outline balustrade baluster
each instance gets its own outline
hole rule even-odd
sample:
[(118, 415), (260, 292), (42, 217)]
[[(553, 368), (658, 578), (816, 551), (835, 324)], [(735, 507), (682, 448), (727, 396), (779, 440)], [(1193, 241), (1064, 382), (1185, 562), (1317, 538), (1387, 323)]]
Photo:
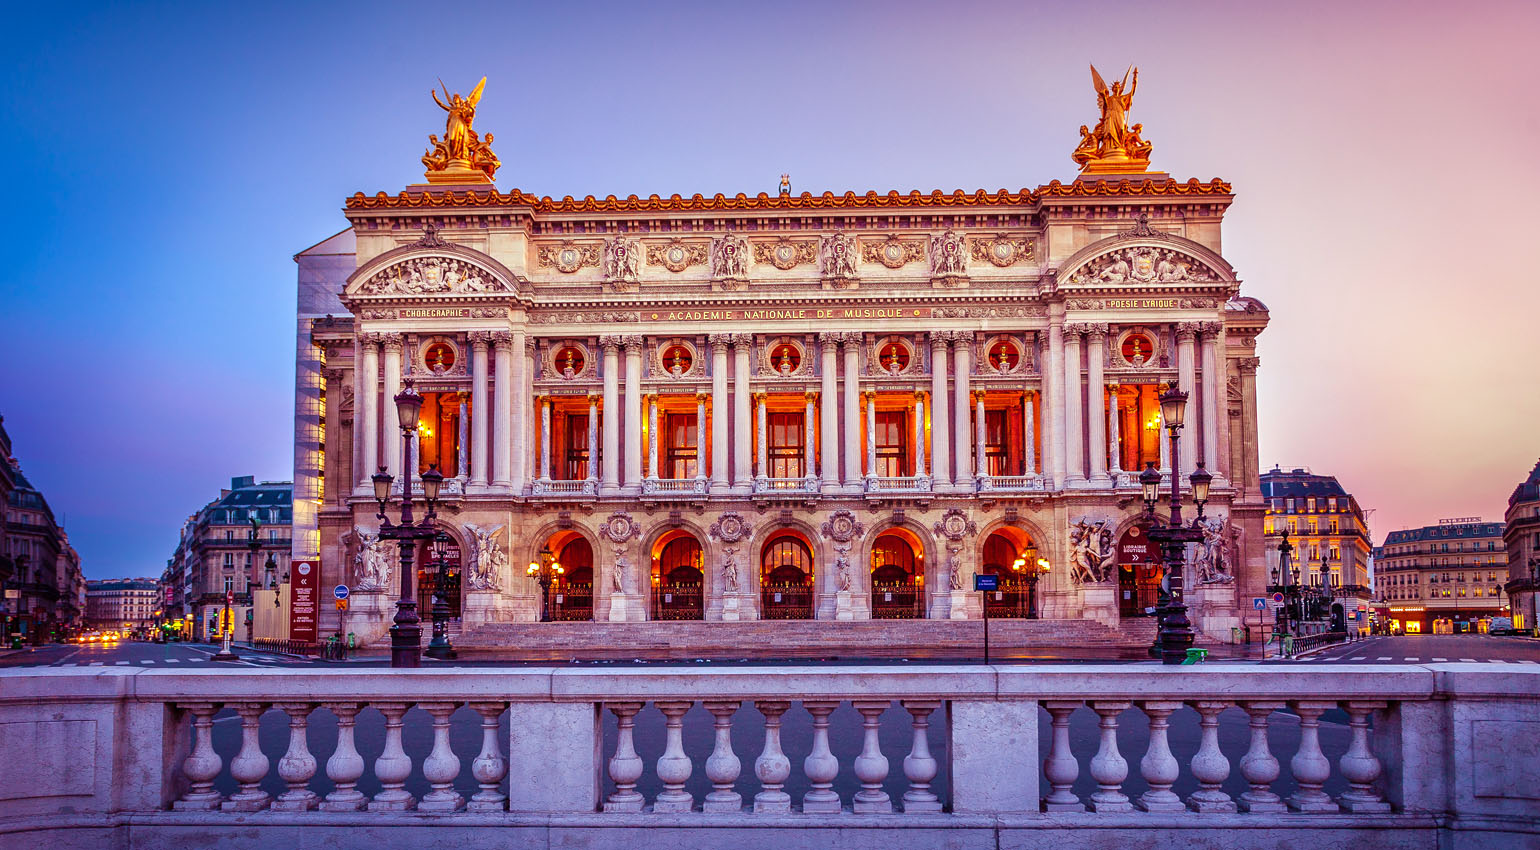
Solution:
[(790, 796), (782, 789), (790, 773), (790, 761), (782, 751), (780, 737), (782, 716), (789, 707), (789, 701), (756, 701), (755, 706), (765, 718), (765, 740), (762, 752), (755, 762), (755, 772), (763, 787), (754, 797), (754, 813), (785, 813), (790, 811)]
[(1201, 739), (1200, 747), (1191, 762), (1191, 770), (1201, 787), (1189, 797), (1188, 807), (1198, 813), (1235, 813), (1238, 807), (1228, 794), (1222, 790), (1223, 783), (1229, 777), (1230, 767), (1228, 759), (1220, 749), (1218, 741), (1218, 715), (1232, 704), (1224, 701), (1201, 700), (1190, 703), (1200, 716)]
[(643, 763), (634, 746), (635, 716), (644, 704), (640, 702), (606, 703), (609, 709), (617, 718), (618, 732), (616, 750), (608, 765), (611, 780), (615, 783), (616, 789), (603, 804), (604, 812), (640, 812), (644, 804), (644, 797), (634, 789), (643, 771)]
[(1242, 706), (1250, 718), (1250, 746), (1240, 763), (1242, 775), (1250, 786), (1250, 790), (1242, 793), (1239, 803), (1240, 810), (1257, 813), (1282, 812), (1288, 810), (1278, 796), (1270, 790), (1271, 783), (1278, 778), (1280, 771), (1279, 761), (1270, 752), (1267, 734), (1268, 721), (1271, 713), (1284, 707), (1283, 702), (1245, 702)]
[(317, 769), (317, 761), (308, 748), (307, 733), (309, 715), (316, 706), (310, 703), (283, 703), (276, 706), (289, 716), (290, 737), (287, 750), (278, 762), (278, 774), (289, 786), (272, 804), (271, 808), (276, 811), (306, 811), (316, 808), (319, 797), (307, 787)]
[(1098, 790), (1092, 793), (1089, 805), (1091, 812), (1128, 812), (1133, 808), (1128, 798), (1120, 789), (1128, 774), (1128, 764), (1119, 752), (1116, 735), (1119, 714), (1133, 705), (1130, 701), (1094, 701), (1089, 704), (1099, 716), (1100, 737), (1099, 750), (1090, 762), (1090, 773), (1098, 785)]
[(506, 708), (506, 702), (472, 702), (469, 706), (480, 715), (482, 732), (482, 748), (472, 763), (472, 775), (477, 780), (479, 789), (467, 804), (468, 811), (505, 811), (507, 798), (499, 789), (500, 783), (507, 773), (507, 762), (500, 752), (497, 735), (499, 719)]
[(1083, 701), (1047, 701), (1042, 704), (1051, 716), (1052, 738), (1050, 753), (1044, 765), (1044, 773), (1050, 784), (1051, 790), (1045, 801), (1045, 811), (1050, 812), (1082, 812), (1086, 807), (1073, 792), (1073, 786), (1079, 775), (1079, 764), (1071, 749), (1069, 733), (1069, 718), (1074, 711), (1083, 705)]
[(328, 703), (324, 706), (337, 717), (338, 733), (336, 750), (326, 763), (327, 776), (336, 786), (320, 803), (318, 808), (323, 811), (357, 811), (365, 807), (368, 798), (356, 789), (357, 780), (363, 775), (365, 765), (362, 757), (357, 750), (354, 737), (356, 716), (362, 707), (358, 704), (346, 703)]
[(802, 808), (805, 813), (838, 813), (841, 809), (840, 795), (832, 789), (833, 780), (838, 776), (839, 762), (829, 749), (829, 716), (839, 705), (839, 700), (803, 700), (803, 706), (813, 717), (813, 741), (811, 751), (804, 761), (803, 768), (812, 788), (804, 795)]
[(1351, 787), (1339, 797), (1342, 807), (1354, 813), (1375, 813), (1390, 812), (1390, 807), (1373, 784), (1382, 771), (1382, 765), (1369, 745), (1368, 715), (1375, 710), (1385, 708), (1388, 703), (1381, 701), (1349, 701), (1343, 706), (1349, 716), (1352, 736), (1349, 748), (1339, 762), (1339, 768)]
[(190, 782), (190, 789), (172, 805), (175, 811), (210, 811), (219, 809), (223, 796), (213, 788), (213, 783), (222, 770), (223, 760), (213, 748), (211, 734), (213, 717), (222, 707), (217, 703), (186, 703), (179, 706), (193, 715), (192, 727), (193, 745), (188, 755), (182, 762), (182, 772)]
[(453, 753), (449, 740), (449, 720), (459, 704), (454, 702), (431, 702), (418, 705), (433, 718), (433, 746), (423, 765), (424, 778), (430, 783), (431, 790), (423, 797), (418, 807), (421, 811), (456, 811), (464, 805), (464, 797), (454, 790), (453, 783), (460, 770), (460, 759)]
[(693, 701), (655, 701), (655, 706), (665, 715), (666, 733), (665, 750), (658, 760), (656, 770), (663, 787), (654, 802), (654, 812), (689, 812), (693, 807), (693, 796), (683, 789), (693, 769), (692, 761), (682, 748), (682, 717), (693, 706)]
[(703, 800), (703, 812), (736, 813), (742, 811), (742, 797), (733, 789), (741, 771), (741, 762), (732, 749), (731, 734), (732, 717), (742, 704), (738, 701), (707, 701), (704, 706), (713, 715), (715, 740), (713, 753), (708, 757), (705, 767), (706, 774), (714, 787)]
[(411, 704), (407, 703), (379, 703), (374, 706), (385, 717), (385, 740), (382, 752), (374, 764), (374, 773), (381, 786), (381, 791), (375, 795), (368, 805), (368, 811), (402, 811), (415, 809), (416, 799), (404, 789), (404, 783), (410, 774), (412, 765), (411, 760), (402, 747), (402, 729), (403, 719)]
[(937, 796), (931, 789), (931, 783), (938, 772), (938, 762), (929, 750), (928, 739), (929, 716), (940, 706), (940, 700), (905, 700), (900, 703), (912, 716), (912, 736), (911, 752), (903, 760), (904, 773), (911, 785), (902, 796), (904, 813), (941, 812), (942, 806)]
[(1292, 701), (1291, 706), (1300, 719), (1300, 742), (1298, 750), (1289, 763), (1298, 788), (1288, 799), (1289, 808), (1295, 811), (1311, 813), (1340, 812), (1339, 807), (1322, 789), (1330, 774), (1330, 763), (1319, 747), (1319, 716), (1336, 705), (1333, 701)]
[(1140, 763), (1141, 774), (1150, 788), (1138, 798), (1136, 805), (1141, 810), (1155, 812), (1177, 812), (1187, 810), (1181, 799), (1170, 789), (1180, 775), (1180, 765), (1169, 748), (1169, 715), (1183, 705), (1178, 701), (1141, 701), (1140, 707), (1148, 717), (1150, 734), (1148, 748)]
[(271, 767), (269, 758), (261, 751), (259, 736), (261, 715), (269, 708), (269, 703), (246, 703), (235, 706), (235, 710), (240, 717), (242, 729), (242, 746), (230, 765), (231, 776), (239, 783), (238, 791), (220, 806), (223, 811), (254, 812), (267, 808), (272, 797), (259, 786)]
[(855, 760), (855, 773), (862, 786), (853, 799), (853, 810), (857, 813), (891, 813), (893, 809), (889, 795), (881, 788), (889, 769), (889, 761), (880, 751), (878, 730), (881, 714), (892, 706), (892, 700), (855, 700), (852, 704), (863, 717), (863, 750)]

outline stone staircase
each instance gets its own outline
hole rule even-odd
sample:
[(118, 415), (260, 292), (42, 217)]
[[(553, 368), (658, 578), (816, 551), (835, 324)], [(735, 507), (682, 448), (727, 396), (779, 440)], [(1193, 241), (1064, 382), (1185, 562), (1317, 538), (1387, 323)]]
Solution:
[[(851, 621), (780, 620), (727, 622), (678, 621), (633, 623), (576, 622), (487, 624), (469, 630), (454, 642), (461, 654), (511, 660), (620, 659), (699, 659), (868, 658), (975, 659), (983, 655), (984, 623), (979, 620), (885, 620)], [(1156, 628), (1152, 618), (1129, 619), (1116, 629), (1091, 620), (1045, 620), (993, 619), (988, 623), (991, 655), (1068, 654), (1089, 658), (1134, 658), (1152, 643)]]

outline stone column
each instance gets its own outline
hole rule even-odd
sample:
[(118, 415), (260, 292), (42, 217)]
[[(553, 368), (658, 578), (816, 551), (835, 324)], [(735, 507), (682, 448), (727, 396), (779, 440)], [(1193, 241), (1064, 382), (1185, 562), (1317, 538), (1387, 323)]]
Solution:
[(1043, 466), (1045, 475), (1051, 477), (1053, 489), (1063, 488), (1066, 477), (1066, 464), (1064, 455), (1065, 407), (1063, 386), (1065, 367), (1063, 322), (1061, 314), (1050, 319), (1048, 368), (1043, 372), (1044, 427), (1043, 454)]
[[(820, 387), (822, 396), (820, 434), (821, 449), (817, 457), (821, 462), (817, 472), (821, 477), (823, 490), (827, 492), (838, 488), (840, 481), (840, 460), (837, 403), (837, 347), (842, 334), (834, 332), (824, 332), (819, 335), (821, 359)], [(807, 439), (811, 458), (812, 434), (810, 421)], [(810, 464), (808, 470), (809, 474), (816, 472)]]
[(402, 456), (401, 425), (393, 396), (401, 391), (403, 338), (400, 334), (382, 334), (384, 383), (382, 395), (383, 413), (383, 424), (381, 436), (383, 443), (384, 467), (401, 482), (403, 473), (401, 466)]
[(533, 478), (530, 469), (533, 465), (534, 435), (533, 384), (536, 372), (535, 353), (535, 339), (519, 330), (512, 333), (511, 350), (513, 355), (512, 435), (510, 443), (499, 447), (499, 451), (507, 450), (511, 458), (510, 481), (514, 494), (522, 493), (527, 480)]
[(1188, 406), (1183, 429), (1179, 436), (1182, 467), (1178, 472), (1184, 479), (1195, 469), (1197, 457), (1197, 435), (1198, 429), (1194, 389), (1196, 379), (1194, 343), (1199, 325), (1195, 323), (1182, 323), (1177, 325), (1176, 332), (1178, 360), (1178, 388), (1188, 394)]
[[(353, 386), (354, 409), (351, 432), (351, 460), (352, 480), (347, 484), (349, 491), (364, 484), (373, 470), (366, 468), (363, 427), (363, 409), (365, 390), (363, 364), (363, 351), (368, 344), (366, 340), (367, 334), (360, 332), (355, 334), (353, 342), (351, 381)], [(335, 494), (344, 497), (348, 494)]]
[[(949, 486), (951, 482), (948, 459), (951, 448), (949, 437), (949, 413), (947, 399), (948, 342), (953, 335), (947, 331), (933, 331), (930, 335), (932, 357), (930, 450), (933, 485), (937, 487)], [(918, 442), (923, 442), (923, 416), (917, 420)], [(922, 453), (917, 451), (917, 458)]]
[(750, 350), (752, 346), (752, 334), (734, 334), (732, 340), (734, 351), (734, 398), (733, 405), (734, 439), (733, 453), (734, 457), (733, 487), (745, 491), (751, 490), (752, 485), (751, 451), (752, 441), (750, 434), (752, 415), (749, 385), (750, 373)]
[(599, 341), (602, 349), (603, 385), (603, 414), (600, 494), (615, 494), (619, 488), (619, 427), (620, 421), (619, 398), (619, 354), (620, 336), (601, 336)]
[(1224, 388), (1219, 371), (1219, 334), (1222, 327), (1219, 323), (1205, 323), (1201, 326), (1203, 341), (1201, 354), (1203, 379), (1202, 390), (1202, 413), (1203, 457), (1207, 471), (1217, 477), (1221, 477), (1219, 442), (1219, 419), (1227, 407), (1220, 395)]
[(470, 424), (468, 416), (470, 393), (460, 392), (457, 394), (458, 408), (458, 414), (456, 468), (456, 476), (463, 480), (467, 480), (469, 475), (468, 462)]
[(860, 437), (859, 351), (864, 336), (858, 332), (847, 332), (842, 337), (843, 352), (844, 402), (845, 407), (843, 465), (845, 486), (851, 489), (859, 489), (861, 485)]
[(600, 395), (591, 393), (587, 397), (589, 408), (587, 427), (587, 436), (588, 458), (586, 478), (590, 481), (597, 481), (598, 476), (596, 462), (600, 455), (599, 446), (599, 432), (598, 428)]
[(862, 393), (866, 403), (867, 445), (866, 476), (875, 476), (877, 468), (876, 463), (875, 420), (875, 391), (866, 391)]
[[(712, 334), (709, 338), (712, 361), (711, 419), (711, 441), (710, 476), (712, 489), (719, 491), (729, 486), (729, 433), (728, 428), (730, 421), (727, 387), (728, 359), (727, 351), (731, 334)], [(705, 432), (701, 431), (700, 439), (704, 442)]]
[[(806, 389), (805, 395), (804, 434), (805, 460), (805, 470), (804, 477), (817, 474), (815, 467), (816, 458), (814, 433), (816, 393), (810, 389)], [(836, 468), (833, 474), (837, 477), (837, 461)]]
[(697, 406), (697, 443), (696, 448), (697, 470), (694, 477), (697, 482), (703, 482), (707, 475), (707, 458), (704, 451), (707, 431), (707, 401), (710, 396), (703, 392), (697, 392), (696, 396)]
[[(925, 408), (923, 391), (916, 391), (914, 396), (915, 400), (914, 417), (914, 444), (915, 448), (914, 465), (914, 476), (922, 476), (926, 474), (924, 430)], [(937, 456), (932, 453), (932, 467), (937, 463)], [(935, 474), (932, 472), (933, 484)], [(945, 451), (943, 446), (943, 457)]]
[(656, 481), (658, 477), (659, 449), (659, 415), (657, 394), (649, 392), (645, 397), (644, 403), (646, 407), (648, 420), (648, 457), (647, 478)]
[(769, 477), (768, 462), (768, 455), (766, 393), (761, 392), (754, 394), (756, 409), (757, 480)]
[(1241, 434), (1242, 446), (1239, 454), (1247, 465), (1243, 470), (1231, 470), (1231, 482), (1246, 495), (1255, 496), (1260, 492), (1259, 470), (1251, 465), (1257, 457), (1258, 431), (1256, 388), (1256, 374), (1261, 358), (1247, 357), (1237, 359), (1242, 398)]
[(978, 478), (988, 474), (988, 469), (986, 455), (986, 433), (985, 392), (975, 390), (972, 394), (974, 402), (974, 415), (975, 467)]
[(487, 486), (487, 378), (487, 343), (491, 341), (491, 334), (486, 331), (471, 331), (471, 484), (481, 487)]
[(539, 473), (541, 481), (547, 482), (551, 481), (552, 413), (552, 399), (548, 396), (543, 396), (536, 400), (540, 413), (540, 462)]
[(629, 492), (639, 491), (642, 475), (641, 417), (642, 413), (641, 387), (643, 336), (627, 336), (622, 339), (626, 351), (624, 411), (625, 457), (623, 488)]
[(1118, 478), (1122, 474), (1120, 443), (1120, 421), (1119, 400), (1120, 384), (1114, 379), (1107, 386), (1107, 410), (1109, 430), (1107, 448), (1110, 459), (1109, 476), (1115, 485)]
[(367, 484), (380, 465), (379, 402), (379, 381), (378, 334), (366, 334), (363, 342), (361, 378), (355, 406), (358, 411), (356, 418), (360, 424), (363, 436), (361, 446), (362, 460), (355, 475), (360, 485)]
[(1024, 439), (1023, 454), (1025, 475), (1031, 476), (1037, 473), (1035, 453), (1035, 438), (1034, 393), (1030, 390), (1023, 393), (1023, 407), (1022, 428)]
[(1084, 397), (1082, 381), (1081, 342), (1084, 325), (1066, 326), (1064, 361), (1065, 428), (1064, 437), (1067, 486), (1085, 481), (1084, 444)]
[(955, 471), (956, 484), (961, 489), (973, 490), (974, 458), (970, 443), (974, 428), (970, 428), (970, 394), (969, 384), (972, 368), (972, 359), (975, 336), (973, 331), (958, 331), (953, 334), (954, 367), (953, 404), (956, 418), (954, 435)]
[(1088, 375), (1087, 382), (1090, 403), (1086, 411), (1089, 418), (1088, 439), (1092, 487), (1110, 487), (1111, 481), (1107, 473), (1107, 426), (1103, 414), (1105, 407), (1104, 367), (1106, 355), (1107, 324), (1095, 323), (1087, 326)]
[(499, 331), (492, 334), (494, 350), (495, 370), (493, 409), (493, 466), (492, 473), (494, 487), (509, 488), (512, 483), (512, 443), (510, 431), (514, 424), (512, 405), (514, 389), (512, 334), (506, 331)]

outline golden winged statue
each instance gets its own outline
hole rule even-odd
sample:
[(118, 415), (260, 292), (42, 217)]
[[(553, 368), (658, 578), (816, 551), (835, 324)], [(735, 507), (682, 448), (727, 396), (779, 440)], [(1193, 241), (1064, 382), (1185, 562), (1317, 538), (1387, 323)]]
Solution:
[(1137, 173), (1147, 170), (1152, 145), (1141, 138), (1142, 124), (1128, 125), (1128, 115), (1138, 83), (1139, 70), (1131, 66), (1120, 79), (1108, 86), (1093, 64), (1090, 68), (1095, 88), (1100, 118), (1093, 130), (1081, 125), (1081, 139), (1071, 158), (1082, 167), (1082, 173)]
[(437, 91), (429, 90), (437, 105), (448, 113), (444, 137), (441, 141), (436, 135), (430, 135), (431, 146), (421, 160), (427, 169), (426, 178), (431, 183), (491, 182), (501, 163), (490, 148), (494, 136), (489, 132), (483, 141), (473, 127), (476, 109), (485, 87), (487, 77), (483, 77), (469, 95), (451, 94), (440, 78), (439, 82), (445, 97), (440, 101)]

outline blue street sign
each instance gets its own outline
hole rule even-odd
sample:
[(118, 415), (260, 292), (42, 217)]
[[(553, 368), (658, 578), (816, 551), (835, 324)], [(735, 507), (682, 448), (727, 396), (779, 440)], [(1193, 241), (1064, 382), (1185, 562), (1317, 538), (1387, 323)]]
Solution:
[(1260, 611), (1266, 609), (1267, 605), (1266, 598), (1258, 597), (1253, 599), (1253, 605), (1254, 609)]
[(338, 585), (334, 587), (334, 595), (336, 599), (341, 600), (347, 599), (350, 593), (349, 588), (345, 585)]
[(990, 574), (975, 574), (974, 579), (974, 591), (993, 591), (998, 589), (999, 579), (998, 575)]

